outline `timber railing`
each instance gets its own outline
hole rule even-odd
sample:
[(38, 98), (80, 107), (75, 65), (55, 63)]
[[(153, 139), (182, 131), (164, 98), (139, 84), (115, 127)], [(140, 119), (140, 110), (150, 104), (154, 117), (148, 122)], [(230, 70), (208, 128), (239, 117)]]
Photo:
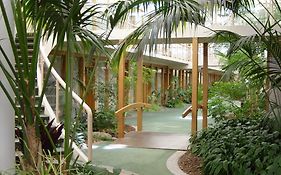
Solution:
[[(77, 107), (83, 106), (82, 107), (84, 112), (86, 112), (87, 116), (87, 145), (88, 149), (87, 155), (73, 142), (74, 155), (78, 155), (80, 160), (84, 161), (85, 162), (92, 161), (92, 133), (93, 127), (92, 129), (93, 116), (91, 108), (73, 91), (72, 92), (72, 97), (74, 100), (74, 102), (78, 104)], [(66, 84), (54, 68), (51, 68), (51, 75), (50, 75), (55, 82), (54, 85), (55, 90), (55, 95), (53, 96), (56, 100), (53, 100), (55, 104), (55, 109), (53, 109), (54, 107), (50, 105), (49, 99), (47, 99), (46, 95), (44, 95), (43, 102), (45, 109), (47, 113), (50, 117), (51, 119), (55, 118), (56, 123), (59, 123), (59, 117), (61, 113), (60, 109), (61, 99), (62, 101), (60, 94), (61, 90), (65, 90), (66, 86)], [(49, 69), (51, 65), (51, 64), (46, 53), (43, 45), (41, 43), (40, 48), (40, 61), (38, 62), (37, 71), (38, 82), (39, 92), (42, 92), (44, 75), (44, 70), (45, 68)]]
[(118, 131), (118, 138), (123, 138), (124, 136), (125, 127), (124, 118), (124, 113), (134, 109), (138, 111), (141, 111), (141, 113), (138, 112), (137, 121), (137, 131), (141, 131), (142, 125), (142, 120), (139, 120), (139, 118), (142, 118), (142, 114), (143, 108), (150, 108), (151, 106), (151, 104), (145, 103), (141, 103), (137, 102), (139, 103), (133, 103), (125, 106), (121, 108), (115, 112), (115, 116), (116, 116), (118, 121), (117, 125)]

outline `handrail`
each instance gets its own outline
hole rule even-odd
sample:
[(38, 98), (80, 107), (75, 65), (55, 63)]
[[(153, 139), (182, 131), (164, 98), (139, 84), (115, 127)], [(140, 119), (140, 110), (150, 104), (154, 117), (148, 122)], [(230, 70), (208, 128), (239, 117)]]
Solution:
[[(182, 118), (185, 118), (191, 111), (192, 113), (192, 105), (188, 107), (182, 114)], [(204, 107), (200, 104), (198, 104), (198, 110), (200, 108), (201, 109)]]
[(146, 103), (134, 103), (130, 104), (120, 109), (115, 112), (115, 115), (120, 115), (118, 114), (123, 113), (129, 111), (131, 109), (136, 109), (145, 107), (148, 108), (149, 108), (153, 105)]
[[(72, 90), (72, 95), (73, 99), (81, 105), (82, 104), (83, 109), (86, 111), (87, 115), (87, 127), (88, 133), (87, 131), (88, 149), (88, 160), (86, 161), (92, 161), (92, 142), (93, 136), (92, 138), (92, 133), (93, 127), (92, 129), (93, 116), (91, 108), (73, 91)], [(51, 72), (61, 86), (65, 89), (66, 89), (66, 84), (64, 81), (56, 71), (54, 68), (51, 68)], [(48, 58), (48, 57), (44, 51), (42, 44), (40, 44), (40, 52), (44, 61), (48, 68), (49, 68), (51, 64)], [(84, 160), (85, 158), (85, 156), (81, 150), (79, 150), (78, 153)], [(75, 145), (74, 144), (74, 148), (79, 148)]]

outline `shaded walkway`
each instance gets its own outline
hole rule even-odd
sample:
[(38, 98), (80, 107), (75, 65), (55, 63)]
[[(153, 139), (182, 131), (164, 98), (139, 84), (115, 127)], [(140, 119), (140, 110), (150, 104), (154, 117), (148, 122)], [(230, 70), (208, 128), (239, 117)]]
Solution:
[(131, 132), (125, 135), (125, 138), (119, 139), (118, 139), (113, 143), (116, 144), (122, 144), (130, 147), (143, 148), (163, 149), (174, 150), (187, 150), (188, 142), (189, 138), (187, 135), (181, 134), (168, 133), (158, 132), (150, 132), (144, 131), (142, 132)]
[[(113, 142), (104, 142), (102, 143), (93, 145), (93, 154), (94, 164), (101, 165), (107, 165), (112, 166), (116, 168), (121, 168), (130, 171), (134, 172), (140, 175), (172, 175), (166, 166), (166, 162), (171, 155), (177, 151), (169, 149), (156, 149), (136, 148), (132, 145), (128, 145), (120, 143), (116, 144)], [(166, 134), (171, 136), (173, 134), (184, 137), (182, 141), (188, 144), (188, 136), (190, 133), (191, 121), (191, 117), (187, 117), (186, 119), (181, 119), (181, 113), (184, 111), (185, 107), (182, 108), (172, 109), (163, 108), (160, 112), (144, 112), (143, 117), (143, 131), (145, 131), (144, 135), (151, 132), (155, 133)], [(132, 125), (136, 125), (136, 120), (135, 113), (129, 113), (128, 117), (126, 117), (126, 124)], [(165, 138), (154, 138), (159, 140), (156, 142), (161, 142), (165, 143), (168, 139), (164, 137)], [(199, 116), (198, 128), (201, 128), (201, 121)], [(145, 148), (145, 145), (141, 146)]]

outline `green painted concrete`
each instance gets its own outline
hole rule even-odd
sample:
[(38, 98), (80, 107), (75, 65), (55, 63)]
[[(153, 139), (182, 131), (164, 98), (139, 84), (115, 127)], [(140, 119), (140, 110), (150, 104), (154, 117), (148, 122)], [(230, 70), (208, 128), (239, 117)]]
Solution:
[(134, 172), (140, 175), (172, 175), (169, 171), (166, 166), (166, 160), (176, 151), (167, 150), (151, 149), (129, 148), (112, 148), (110, 144), (99, 144), (98, 147), (93, 150), (94, 164), (101, 165), (106, 165), (111, 166), (117, 168), (121, 168), (130, 171)]
[[(149, 149), (137, 148), (132, 148), (124, 147), (124, 145), (111, 145), (111, 142), (105, 142), (94, 145), (93, 154), (94, 164), (101, 165), (106, 165), (111, 166), (117, 168), (121, 168), (130, 171), (134, 172), (140, 175), (172, 175), (169, 171), (166, 166), (166, 160), (176, 151), (170, 150)], [(143, 112), (143, 130), (146, 131), (164, 132), (173, 133), (182, 133), (189, 134), (191, 131), (191, 118), (190, 116), (185, 119), (181, 119), (181, 113), (185, 110), (186, 106), (182, 108), (170, 109), (164, 108), (158, 112)], [(126, 123), (132, 125), (136, 125), (136, 115), (134, 112), (130, 112), (126, 118)], [(198, 124), (198, 128), (201, 129), (201, 121), (199, 118)], [(199, 111), (199, 115), (201, 114)]]

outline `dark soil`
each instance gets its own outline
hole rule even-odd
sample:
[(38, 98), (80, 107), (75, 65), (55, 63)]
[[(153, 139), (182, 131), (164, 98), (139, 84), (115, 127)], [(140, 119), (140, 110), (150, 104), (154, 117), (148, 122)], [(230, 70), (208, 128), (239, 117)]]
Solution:
[(188, 151), (179, 159), (178, 164), (181, 170), (190, 175), (202, 175), (201, 169), (202, 165), (202, 159), (197, 156), (192, 154), (189, 149)]

